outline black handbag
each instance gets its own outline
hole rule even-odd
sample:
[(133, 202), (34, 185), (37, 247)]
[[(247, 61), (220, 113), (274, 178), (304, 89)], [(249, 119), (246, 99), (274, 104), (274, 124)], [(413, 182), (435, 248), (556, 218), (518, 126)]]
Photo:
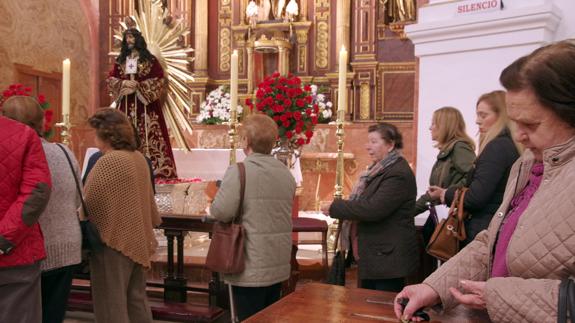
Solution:
[[(336, 285), (345, 286), (345, 251), (337, 250), (332, 261), (332, 265), (328, 274), (326, 282), (328, 284)], [(338, 243), (341, 231), (343, 220), (339, 220), (335, 241), (336, 248), (338, 247)]]
[(575, 283), (572, 279), (566, 278), (561, 281), (559, 289), (558, 312), (557, 323), (566, 323), (568, 316), (572, 322), (574, 321), (575, 311)]
[(80, 221), (80, 224), (82, 236), (82, 251), (95, 252), (102, 250), (105, 244), (102, 241), (97, 228), (93, 223), (89, 221), (88, 217), (88, 213), (83, 196), (82, 191), (71, 160), (66, 150), (60, 144), (56, 144), (64, 153), (66, 157), (74, 178), (78, 194), (79, 194), (85, 219)]

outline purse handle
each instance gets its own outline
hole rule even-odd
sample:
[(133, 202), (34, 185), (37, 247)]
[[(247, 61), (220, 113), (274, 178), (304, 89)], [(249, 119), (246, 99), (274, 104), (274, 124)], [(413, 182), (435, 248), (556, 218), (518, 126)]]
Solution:
[(240, 200), (239, 207), (238, 207), (236, 215), (233, 221), (236, 225), (237, 224), (241, 223), (241, 221), (243, 213), (243, 204), (244, 200), (245, 190), (246, 175), (245, 166), (243, 162), (238, 162), (237, 165), (239, 170), (240, 182)]
[(75, 181), (77, 193), (79, 194), (83, 211), (84, 213), (84, 217), (88, 217), (87, 207), (86, 206), (81, 188), (72, 163), (71, 159), (69, 155), (65, 149), (60, 143), (56, 143), (56, 144), (63, 152), (66, 157), (67, 160), (70, 168), (72, 172), (73, 177)]
[(466, 187), (462, 187), (455, 190), (454, 198), (449, 210), (449, 216), (456, 216), (458, 221), (457, 220), (458, 227), (452, 231), (457, 239), (461, 241), (466, 239), (466, 235), (464, 225), (464, 200), (466, 193), (469, 189)]

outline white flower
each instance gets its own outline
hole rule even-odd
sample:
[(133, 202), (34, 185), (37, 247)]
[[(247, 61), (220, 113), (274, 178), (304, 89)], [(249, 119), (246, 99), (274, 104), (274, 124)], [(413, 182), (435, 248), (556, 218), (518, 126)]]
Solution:
[[(207, 97), (205, 101), (201, 104), (200, 108), (200, 112), (196, 119), (197, 122), (204, 123), (214, 123), (216, 124), (224, 122), (229, 121), (230, 117), (230, 113), (229, 110), (231, 105), (230, 98), (230, 94), (225, 92), (223, 86), (221, 86), (216, 89), (210, 92)], [(242, 111), (241, 106), (238, 106), (237, 113), (239, 118)]]
[(317, 85), (311, 83), (311, 94), (313, 99), (312, 103), (318, 105), (318, 116), (320, 117), (320, 121), (325, 120), (329, 120), (332, 115), (332, 107), (333, 105), (331, 101), (326, 102), (326, 98), (325, 94), (317, 92), (320, 90)]

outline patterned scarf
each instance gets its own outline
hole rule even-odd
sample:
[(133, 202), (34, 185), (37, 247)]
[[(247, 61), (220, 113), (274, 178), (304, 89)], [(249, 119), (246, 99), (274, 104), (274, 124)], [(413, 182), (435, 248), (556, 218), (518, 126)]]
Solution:
[(394, 149), (382, 160), (378, 162), (371, 165), (360, 177), (358, 181), (352, 190), (349, 200), (357, 200), (361, 195), (371, 180), (382, 173), (386, 168), (395, 163), (398, 159), (402, 157), (401, 151)]
[[(369, 182), (382, 173), (387, 168), (399, 160), (402, 157), (401, 150), (394, 149), (382, 160), (371, 165), (360, 177), (358, 181), (354, 186), (350, 195), (349, 200), (358, 200), (367, 186)], [(359, 260), (357, 240), (357, 225), (354, 221), (344, 220), (342, 224), (341, 233), (340, 232), (341, 237), (339, 242), (340, 246), (340, 250), (347, 250), (352, 249), (355, 259)], [(351, 246), (349, 245), (351, 240)]]

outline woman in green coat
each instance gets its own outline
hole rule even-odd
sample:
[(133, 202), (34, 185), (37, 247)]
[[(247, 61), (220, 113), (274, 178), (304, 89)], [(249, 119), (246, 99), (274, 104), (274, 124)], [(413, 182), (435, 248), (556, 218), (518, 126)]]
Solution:
[[(463, 186), (466, 175), (472, 166), (476, 156), (474, 151), (475, 147), (474, 141), (467, 135), (465, 123), (463, 117), (458, 109), (451, 107), (442, 107), (434, 112), (430, 129), (432, 140), (436, 142), (435, 147), (439, 149), (439, 153), (436, 161), (432, 169), (429, 181), (430, 186), (438, 186), (442, 188), (446, 188), (454, 186)], [(433, 205), (440, 204), (440, 201), (433, 199), (427, 192), (418, 198), (414, 216), (428, 210), (428, 202)]]

